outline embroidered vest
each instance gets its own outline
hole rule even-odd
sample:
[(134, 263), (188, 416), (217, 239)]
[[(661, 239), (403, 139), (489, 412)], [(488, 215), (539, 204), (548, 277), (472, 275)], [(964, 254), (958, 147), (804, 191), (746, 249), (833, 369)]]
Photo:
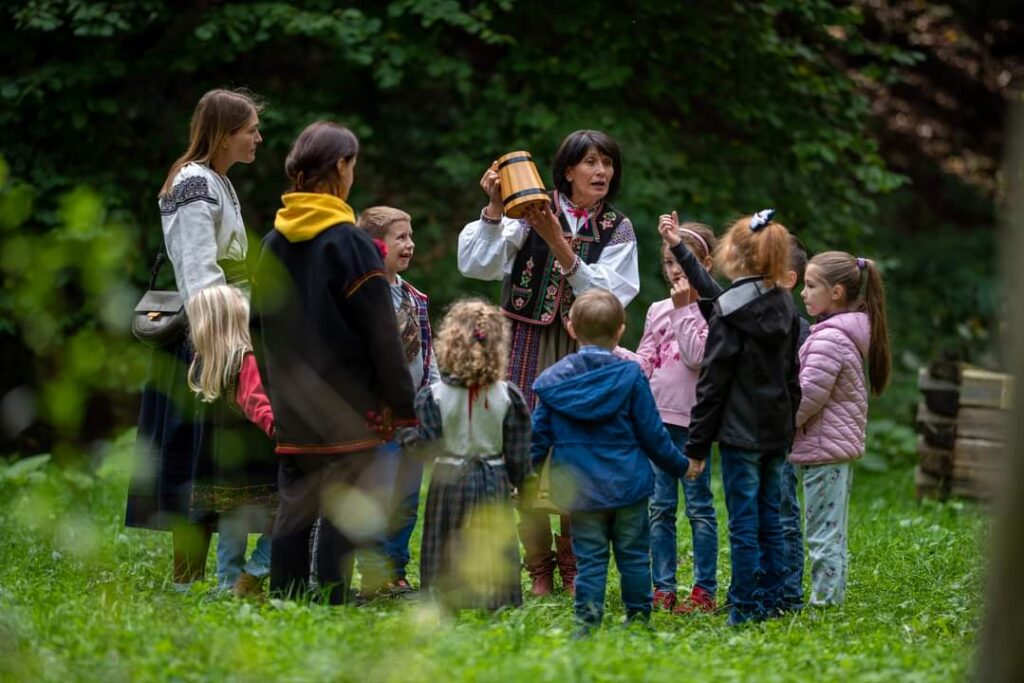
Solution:
[[(545, 241), (531, 230), (517, 255), (511, 272), (503, 281), (502, 310), (507, 317), (526, 323), (545, 326), (551, 324), (559, 315), (566, 320), (575, 296), (571, 286), (562, 275), (554, 256)], [(597, 263), (603, 250), (611, 241), (616, 229), (626, 216), (605, 202), (589, 221), (585, 223), (573, 237), (558, 200), (558, 195), (555, 191), (552, 195), (553, 210), (561, 225), (564, 237), (575, 254), (587, 265)]]
[(428, 384), (433, 351), (432, 342), (432, 333), (428, 313), (428, 307), (429, 299), (426, 294), (422, 293), (405, 280), (402, 280), (404, 290), (411, 298), (415, 305), (419, 324), (421, 347), (423, 362), (423, 377), (420, 387), (415, 388), (419, 390)]

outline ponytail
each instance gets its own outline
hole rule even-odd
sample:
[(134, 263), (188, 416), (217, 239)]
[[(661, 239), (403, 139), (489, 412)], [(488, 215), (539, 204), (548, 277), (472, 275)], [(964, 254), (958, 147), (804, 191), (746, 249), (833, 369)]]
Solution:
[(789, 247), (790, 237), (788, 232), (782, 224), (772, 222), (754, 235), (755, 253), (754, 260), (756, 270), (764, 274), (765, 283), (773, 286), (783, 281), (788, 271), (789, 259)]
[(872, 394), (876, 396), (880, 395), (888, 383), (891, 373), (891, 353), (886, 312), (885, 297), (880, 271), (874, 261), (838, 251), (818, 253), (810, 262), (820, 273), (827, 286), (842, 286), (845, 298), (844, 305), (847, 310), (867, 313), (870, 325), (870, 337), (867, 357), (868, 371)]
[[(734, 223), (720, 242), (716, 250), (715, 261), (723, 273), (731, 279), (749, 275), (762, 275), (767, 286), (775, 286), (784, 281), (789, 265), (790, 234), (783, 224), (769, 220), (772, 213), (760, 212), (768, 216), (762, 219), (760, 215), (741, 218)], [(760, 218), (761, 223), (755, 222)]]
[(869, 375), (872, 393), (876, 396), (880, 395), (888, 383), (891, 373), (891, 351), (887, 320), (884, 288), (879, 270), (873, 261), (868, 259), (858, 259), (858, 266), (862, 261), (865, 281), (861, 307), (869, 317), (871, 333), (868, 357)]

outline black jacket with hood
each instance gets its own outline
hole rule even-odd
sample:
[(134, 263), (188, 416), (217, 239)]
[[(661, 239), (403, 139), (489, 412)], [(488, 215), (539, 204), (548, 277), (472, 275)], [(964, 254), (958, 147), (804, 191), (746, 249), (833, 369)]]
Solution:
[(344, 201), (327, 194), (293, 193), (283, 195), (284, 207), (278, 212), (274, 229), (265, 237), (253, 282), (252, 321), (254, 349), (274, 412), (278, 454), (346, 453), (372, 448), (390, 438), (393, 427), (415, 424), (414, 391), (398, 330), (390, 292), (381, 257), (371, 238), (353, 225), (354, 214)]
[(789, 448), (795, 429), (795, 414), (801, 400), (797, 354), (800, 332), (799, 316), (789, 292), (779, 287), (766, 287), (761, 277), (739, 279), (710, 305), (708, 338), (697, 386), (696, 404), (692, 412), (686, 456), (698, 459), (708, 458), (713, 442), (745, 450), (765, 451)]

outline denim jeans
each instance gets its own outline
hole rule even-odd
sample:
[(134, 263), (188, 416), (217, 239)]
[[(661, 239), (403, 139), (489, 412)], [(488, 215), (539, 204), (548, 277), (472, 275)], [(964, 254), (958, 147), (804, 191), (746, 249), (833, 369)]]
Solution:
[[(355, 557), (361, 577), (361, 589), (365, 592), (373, 592), (393, 578), (392, 566), (387, 550), (387, 529), (386, 525), (369, 545), (356, 551)], [(385, 511), (390, 516), (390, 507), (394, 492), (399, 465), (400, 452), (397, 443), (393, 441), (376, 447), (374, 460), (364, 475), (364, 479), (375, 491), (375, 498), (385, 501), (387, 507)]]
[(650, 529), (647, 498), (631, 506), (609, 510), (571, 513), (572, 537), (572, 548), (577, 560), (577, 575), (575, 581), (575, 615), (581, 626), (591, 629), (600, 626), (603, 615), (610, 553), (614, 553), (615, 561), (620, 574), (621, 595), (625, 607), (627, 620), (648, 620), (652, 607), (652, 591), (650, 553)]
[(218, 587), (224, 591), (232, 588), (243, 571), (257, 578), (262, 578), (270, 574), (270, 552), (271, 540), (268, 533), (260, 534), (253, 552), (247, 562), (245, 557), (248, 543), (248, 531), (251, 527), (254, 519), (264, 519), (269, 532), (270, 516), (265, 510), (241, 510), (221, 514), (218, 525), (218, 539), (216, 551)]
[(397, 477), (391, 501), (391, 510), (389, 526), (385, 541), (384, 550), (391, 567), (393, 580), (406, 579), (406, 568), (410, 560), (409, 543), (418, 519), (418, 508), (424, 470), (423, 459), (399, 451)]
[(811, 577), (811, 605), (840, 604), (844, 603), (848, 568), (848, 514), (853, 472), (851, 462), (808, 466), (804, 468), (804, 491), (805, 495), (807, 540)]
[(781, 487), (780, 518), (783, 540), (782, 569), (783, 573), (782, 608), (790, 610), (798, 610), (804, 606), (803, 580), (804, 570), (804, 556), (801, 507), (797, 492), (799, 485), (797, 468), (784, 459), (781, 472)]
[[(710, 459), (703, 473), (695, 480), (682, 479), (686, 514), (691, 526), (694, 563), (694, 584), (705, 590), (713, 597), (717, 590), (718, 531), (711, 487), (711, 464)], [(653, 584), (655, 589), (674, 592), (677, 588), (676, 574), (677, 562), (677, 519), (679, 479), (652, 464), (655, 475), (655, 490), (650, 502), (650, 517)], [(675, 444), (684, 452), (689, 430), (673, 425), (666, 425)]]
[(782, 592), (782, 532), (779, 513), (781, 497), (781, 471), (785, 453), (781, 450), (764, 452), (750, 451), (719, 444), (722, 461), (722, 473), (727, 505), (732, 569), (732, 577), (729, 592), (730, 609), (729, 624), (734, 625), (753, 619), (760, 620), (768, 617), (780, 607)]

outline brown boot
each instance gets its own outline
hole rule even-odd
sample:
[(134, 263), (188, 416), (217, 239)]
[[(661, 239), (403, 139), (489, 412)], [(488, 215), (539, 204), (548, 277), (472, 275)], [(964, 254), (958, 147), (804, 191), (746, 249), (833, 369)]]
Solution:
[(551, 549), (551, 539), (550, 522), (547, 514), (523, 513), (518, 527), (520, 536), (525, 552), (525, 564), (532, 582), (532, 593), (536, 596), (550, 595), (553, 591), (555, 556)]
[(555, 535), (555, 543), (557, 551), (557, 562), (562, 582), (563, 590), (573, 597), (575, 593), (574, 583), (577, 572), (576, 559), (571, 546), (571, 538), (566, 535)]

